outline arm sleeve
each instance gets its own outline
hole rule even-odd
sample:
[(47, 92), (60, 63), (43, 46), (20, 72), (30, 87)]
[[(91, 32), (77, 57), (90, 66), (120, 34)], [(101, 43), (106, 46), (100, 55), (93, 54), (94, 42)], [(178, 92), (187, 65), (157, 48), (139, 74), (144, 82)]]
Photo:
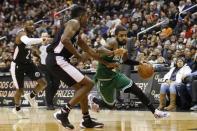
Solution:
[(42, 38), (30, 38), (24, 35), (24, 37), (23, 35), (20, 39), (24, 44), (29, 45), (33, 45), (38, 44), (44, 41), (43, 40)]
[(139, 65), (140, 63), (140, 62), (133, 60), (131, 60), (127, 59), (127, 60), (123, 62), (123, 64), (132, 65)]

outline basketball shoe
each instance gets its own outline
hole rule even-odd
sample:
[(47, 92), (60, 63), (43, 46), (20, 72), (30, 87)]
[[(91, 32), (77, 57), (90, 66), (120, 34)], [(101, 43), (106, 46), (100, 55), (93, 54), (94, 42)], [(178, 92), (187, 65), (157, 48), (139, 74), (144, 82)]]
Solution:
[(70, 113), (64, 113), (60, 110), (54, 113), (54, 118), (66, 128), (69, 129), (74, 129), (74, 126), (69, 122), (68, 115)]
[(88, 96), (88, 103), (90, 107), (91, 110), (95, 112), (99, 112), (100, 110), (100, 109), (99, 105), (94, 102), (93, 103), (93, 99), (96, 97), (94, 95), (90, 94)]
[(170, 113), (161, 111), (157, 109), (155, 109), (154, 116), (156, 118), (163, 118), (171, 116), (170, 115)]
[(35, 99), (35, 97), (33, 98), (30, 97), (30, 94), (26, 94), (25, 93), (24, 98), (30, 103), (31, 107), (36, 108), (38, 108), (38, 104)]
[(88, 114), (87, 116), (83, 117), (81, 122), (80, 125), (81, 128), (103, 128), (104, 126), (104, 124), (102, 123), (97, 122), (92, 119)]

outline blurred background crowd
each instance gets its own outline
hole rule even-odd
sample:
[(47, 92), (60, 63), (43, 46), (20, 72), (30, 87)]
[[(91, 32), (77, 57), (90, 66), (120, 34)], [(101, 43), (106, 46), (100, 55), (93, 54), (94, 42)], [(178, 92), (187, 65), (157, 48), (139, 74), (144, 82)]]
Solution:
[[(106, 38), (113, 36), (116, 25), (121, 24), (125, 26), (128, 30), (128, 37), (132, 38), (132, 44), (134, 44), (137, 52), (137, 60), (147, 60), (155, 65), (162, 64), (169, 67), (173, 65), (175, 59), (179, 56), (183, 56), (190, 67), (195, 59), (197, 43), (196, 45), (197, 31), (197, 7), (191, 9), (191, 10), (181, 13), (183, 11), (197, 4), (196, 0), (159, 0), (155, 1), (145, 0), (75, 0), (33, 0), (35, 1), (27, 0), (1, 0), (0, 5), (0, 37), (4, 37), (0, 41), (0, 71), (5, 72), (9, 71), (9, 66), (12, 59), (12, 54), (14, 50), (14, 39), (17, 31), (21, 29), (24, 21), (30, 19), (40, 23), (35, 24), (36, 29), (34, 33), (35, 36), (39, 37), (42, 32), (48, 32), (49, 36), (52, 38), (64, 21), (69, 19), (69, 10), (66, 11), (60, 14), (55, 14), (59, 11), (69, 6), (73, 3), (81, 4), (87, 7), (90, 17), (87, 29), (84, 31), (87, 35), (87, 42), (91, 47), (96, 48), (105, 43)], [(90, 68), (96, 62), (91, 60), (86, 63), (79, 63), (79, 68), (85, 69)], [(157, 24), (161, 22), (163, 23), (147, 31), (145, 29)], [(142, 31), (144, 31), (142, 34), (137, 34)]]
[[(197, 0), (154, 0), (156, 1), (148, 0), (1, 0), (0, 3), (0, 72), (9, 72), (10, 64), (14, 50), (14, 41), (16, 33), (22, 28), (24, 21), (30, 19), (35, 22), (35, 28), (34, 37), (40, 37), (43, 32), (48, 32), (49, 37), (53, 38), (57, 31), (61, 28), (62, 24), (70, 18), (70, 11), (67, 10), (59, 14), (58, 12), (74, 3), (85, 6), (90, 16), (87, 27), (85, 30), (86, 38), (88, 45), (95, 49), (105, 44), (106, 39), (114, 35), (114, 31), (117, 25), (121, 24), (128, 29), (128, 37), (132, 39), (130, 43), (134, 45), (136, 53), (136, 59), (140, 61), (146, 60), (153, 64), (156, 69), (161, 70), (172, 69), (177, 63), (177, 58), (181, 58), (183, 62), (182, 68), (185, 64), (188, 65), (192, 72), (196, 72), (197, 52), (197, 5)], [(95, 70), (97, 62), (91, 59), (84, 63), (78, 63), (74, 57), (71, 62), (77, 66), (80, 70)], [(33, 58), (34, 62), (38, 65), (40, 64), (40, 60), (39, 55), (37, 55), (38, 50), (35, 47)], [(182, 79), (186, 77), (186, 73), (182, 78)], [(192, 6), (196, 6), (194, 8), (190, 9)]]

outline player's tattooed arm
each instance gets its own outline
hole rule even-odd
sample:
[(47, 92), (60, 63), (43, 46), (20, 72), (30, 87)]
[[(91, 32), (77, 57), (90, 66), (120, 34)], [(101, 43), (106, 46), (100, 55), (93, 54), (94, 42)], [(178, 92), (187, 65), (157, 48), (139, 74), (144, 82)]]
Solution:
[(79, 60), (83, 59), (82, 58), (80, 54), (77, 50), (73, 45), (71, 41), (71, 39), (79, 29), (80, 27), (80, 25), (78, 21), (76, 20), (72, 20), (68, 21), (65, 25), (65, 29), (63, 34), (61, 38), (61, 41), (65, 48), (70, 52)]
[(122, 56), (126, 51), (126, 50), (122, 48), (118, 48), (118, 46), (116, 45), (118, 45), (116, 40), (113, 38), (109, 38), (106, 42), (106, 44), (102, 46), (99, 48), (98, 48), (97, 52), (102, 55), (106, 55), (110, 56), (114, 55), (112, 56), (117, 55), (121, 55)]

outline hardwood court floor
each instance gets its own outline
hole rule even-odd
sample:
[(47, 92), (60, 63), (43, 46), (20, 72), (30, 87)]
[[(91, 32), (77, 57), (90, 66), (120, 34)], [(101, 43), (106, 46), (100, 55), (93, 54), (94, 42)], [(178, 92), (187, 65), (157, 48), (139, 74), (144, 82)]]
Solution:
[[(81, 112), (77, 109), (73, 109), (70, 115), (70, 121), (74, 124), (75, 128), (74, 131), (98, 131), (96, 130), (103, 131), (180, 131), (193, 130), (197, 130), (197, 112), (172, 112), (170, 118), (160, 119), (155, 119), (151, 113), (147, 111), (117, 111), (103, 110), (99, 113), (95, 113), (91, 112), (92, 116), (98, 119), (98, 121), (103, 122), (106, 126), (102, 129), (80, 129), (79, 125), (81, 118)], [(0, 107), (0, 131), (68, 131), (65, 129), (58, 123), (54, 120), (53, 115), (53, 111), (48, 111), (43, 108), (41, 108), (34, 110), (25, 107), (24, 109), (28, 119), (18, 119), (12, 112), (12, 108)]]

